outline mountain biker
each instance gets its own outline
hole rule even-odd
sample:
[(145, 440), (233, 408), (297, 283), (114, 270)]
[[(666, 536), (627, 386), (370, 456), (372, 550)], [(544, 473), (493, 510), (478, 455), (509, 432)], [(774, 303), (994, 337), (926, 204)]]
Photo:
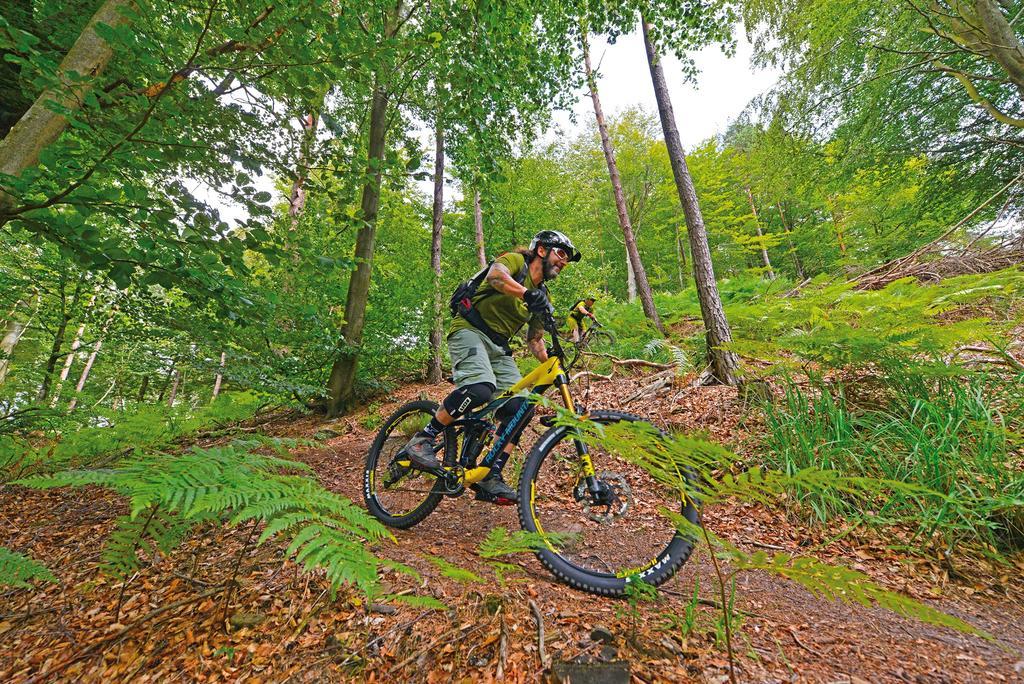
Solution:
[(583, 330), (582, 324), (585, 317), (589, 317), (595, 325), (598, 323), (594, 312), (595, 296), (589, 295), (575, 303), (567, 318), (567, 322), (570, 330), (570, 335), (573, 342), (579, 342), (581, 338)]
[[(528, 323), (526, 343), (532, 354), (542, 363), (549, 359), (544, 339), (543, 316), (550, 315), (551, 305), (544, 283), (555, 279), (568, 262), (580, 261), (581, 256), (569, 238), (559, 231), (543, 230), (534, 235), (528, 250), (519, 249), (502, 254), (490, 267), (472, 302), (489, 331), (478, 328), (462, 316), (455, 316), (447, 338), (456, 389), (447, 396), (427, 426), (415, 434), (402, 450), (416, 467), (427, 470), (440, 468), (435, 452), (435, 442), (446, 426), (469, 411), (488, 402), (494, 393), (514, 385), (522, 377), (509, 349), (507, 340), (518, 333), (524, 323)], [(507, 505), (518, 502), (518, 493), (503, 480), (501, 472), (527, 423), (523, 421), (505, 448), (490, 465), (491, 470), (487, 478), (472, 486), (478, 500)], [(508, 401), (495, 415), (499, 420), (498, 435), (502, 432), (527, 399), (520, 397)], [(500, 346), (494, 339), (506, 342)]]

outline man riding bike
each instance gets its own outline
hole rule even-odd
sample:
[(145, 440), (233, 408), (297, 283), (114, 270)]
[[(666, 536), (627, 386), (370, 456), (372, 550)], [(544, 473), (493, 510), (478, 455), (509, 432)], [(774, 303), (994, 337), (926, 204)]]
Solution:
[[(471, 299), (475, 323), (460, 315), (453, 320), (447, 338), (456, 389), (447, 396), (430, 422), (412, 438), (403, 450), (416, 467), (427, 470), (440, 468), (435, 452), (437, 438), (446, 427), (469, 411), (488, 402), (494, 393), (514, 385), (522, 377), (509, 349), (508, 340), (528, 322), (527, 346), (540, 363), (549, 359), (544, 342), (543, 316), (550, 314), (551, 306), (544, 283), (555, 279), (567, 263), (579, 261), (581, 256), (569, 238), (559, 231), (543, 230), (535, 235), (528, 250), (506, 252), (489, 267), (484, 282)], [(476, 493), (476, 499), (509, 506), (519, 501), (516, 491), (503, 481), (501, 471), (520, 438), (517, 433), (490, 466), (492, 470), (486, 479), (471, 486)], [(522, 407), (526, 399), (519, 397), (507, 402), (497, 413), (499, 421), (498, 434), (502, 434), (506, 426)]]
[(579, 342), (582, 336), (583, 330), (583, 319), (588, 316), (594, 324), (598, 323), (597, 319), (593, 312), (594, 310), (595, 299), (593, 295), (589, 295), (583, 299), (578, 301), (574, 305), (567, 318), (571, 338), (573, 342)]

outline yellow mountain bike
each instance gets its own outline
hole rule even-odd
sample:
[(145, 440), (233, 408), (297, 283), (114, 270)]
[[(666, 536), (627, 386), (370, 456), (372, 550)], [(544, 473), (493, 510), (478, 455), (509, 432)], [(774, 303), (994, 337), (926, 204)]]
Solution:
[[(521, 525), (528, 532), (547, 534), (561, 541), (538, 547), (537, 557), (559, 579), (576, 588), (603, 595), (624, 595), (628, 581), (639, 579), (656, 586), (668, 580), (689, 559), (694, 541), (678, 532), (661, 510), (679, 511), (695, 525), (698, 512), (692, 503), (613, 451), (584, 443), (575, 429), (540, 420), (550, 427), (531, 448), (520, 474), (518, 512)], [(445, 497), (460, 497), (468, 485), (484, 480), (495, 457), (532, 417), (536, 405), (526, 401), (498, 435), (494, 413), (514, 397), (556, 387), (567, 410), (600, 424), (643, 420), (637, 416), (617, 411), (585, 412), (574, 403), (555, 321), (549, 317), (546, 327), (554, 354), (514, 386), (494, 397), (488, 404), (456, 421), (443, 432), (436, 451), (442, 467), (436, 473), (415, 469), (401, 451), (410, 438), (428, 422), (439, 404), (424, 400), (407, 403), (390, 416), (377, 434), (367, 456), (364, 478), (364, 497), (368, 510), (385, 525), (406, 530), (424, 520)]]

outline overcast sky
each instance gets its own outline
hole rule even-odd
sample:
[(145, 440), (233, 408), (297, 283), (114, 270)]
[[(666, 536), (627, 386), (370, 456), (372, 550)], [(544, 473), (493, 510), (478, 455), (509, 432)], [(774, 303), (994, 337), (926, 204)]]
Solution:
[[(771, 88), (779, 77), (776, 71), (755, 70), (750, 63), (752, 48), (743, 38), (742, 31), (738, 31), (739, 41), (735, 57), (727, 58), (718, 47), (706, 48), (693, 56), (699, 71), (696, 83), (685, 83), (678, 60), (672, 56), (664, 56), (663, 65), (683, 145), (688, 149), (716, 134), (724, 132), (743, 110), (751, 99)], [(604, 38), (594, 38), (591, 43), (591, 57), (595, 67), (600, 64), (598, 90), (605, 116), (612, 116), (629, 107), (639, 105), (653, 113), (658, 112), (641, 32), (637, 31), (632, 34), (619, 37), (615, 45), (609, 45)], [(594, 119), (593, 105), (586, 91), (581, 91), (574, 110), (578, 123), (574, 126), (566, 113), (556, 114), (556, 121), (569, 136), (577, 134)]]

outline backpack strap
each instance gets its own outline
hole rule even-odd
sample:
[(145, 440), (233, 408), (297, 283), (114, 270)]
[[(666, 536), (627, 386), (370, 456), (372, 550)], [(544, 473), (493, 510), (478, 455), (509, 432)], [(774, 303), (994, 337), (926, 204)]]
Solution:
[[(500, 294), (495, 288), (477, 297), (476, 291), (495, 262), (491, 262), (486, 268), (481, 270), (471, 281), (471, 293), (467, 296), (469, 306), (460, 306), (458, 312), (463, 318), (482, 333), (508, 356), (512, 356), (509, 338), (501, 335), (495, 331), (486, 323), (476, 307), (475, 304), (490, 296)], [(524, 261), (524, 265), (514, 277), (517, 283), (524, 284), (528, 271), (528, 262)]]

